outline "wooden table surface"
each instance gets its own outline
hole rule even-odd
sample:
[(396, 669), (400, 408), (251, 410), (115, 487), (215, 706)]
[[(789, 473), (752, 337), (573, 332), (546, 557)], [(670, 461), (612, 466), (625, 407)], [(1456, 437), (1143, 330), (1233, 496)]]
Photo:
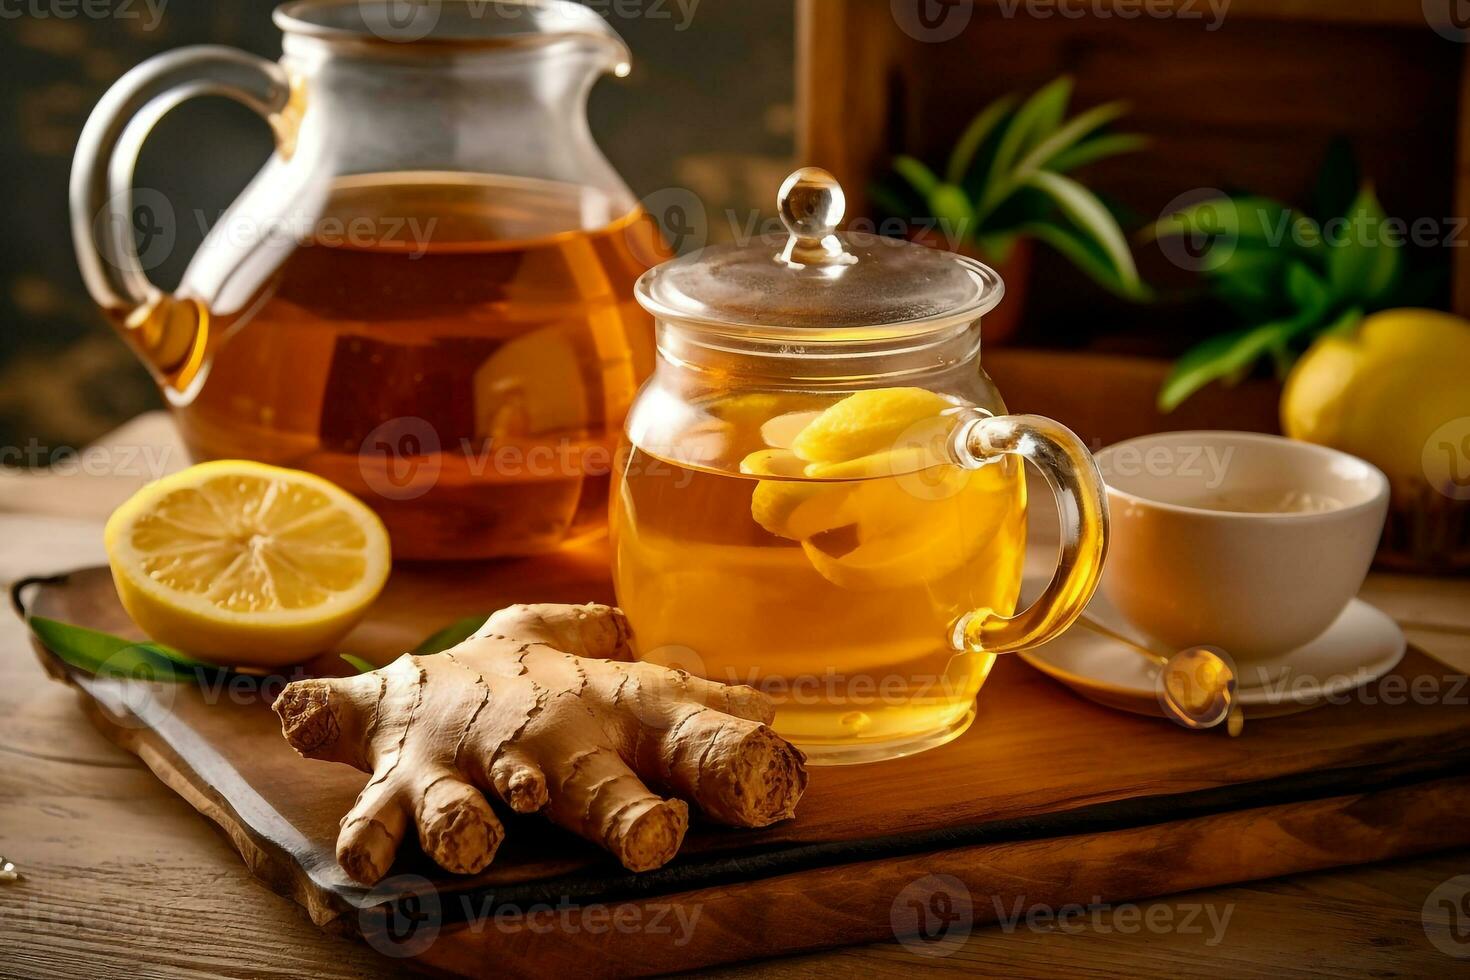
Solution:
[[(295, 905), (257, 883), (212, 825), (158, 782), (141, 762), (96, 734), (77, 708), (74, 693), (42, 675), (19, 621), (5, 613), (0, 621), (0, 851), (24, 873), (23, 881), (0, 885), (0, 976), (368, 977), (400, 975), (400, 966), (358, 942), (329, 936), (314, 928)], [(1470, 938), (1451, 948), (1461, 960), (1432, 944), (1425, 929), (1425, 903), (1441, 882), (1470, 872), (1470, 852), (1453, 852), (1401, 862), (1319, 873), (1118, 905), (1058, 924), (1051, 920), (977, 928), (953, 951), (886, 943), (724, 968), (720, 976), (906, 975), (911, 970), (1010, 976), (1387, 976), (1470, 975)], [(173, 469), (185, 462), (165, 418), (148, 416), (108, 437), (89, 472), (38, 477), (0, 474), (0, 581), (101, 562), (100, 522), (113, 505), (146, 479), (159, 458)], [(1362, 594), (1403, 623), (1411, 642), (1458, 672), (1470, 671), (1470, 582), (1374, 574)]]

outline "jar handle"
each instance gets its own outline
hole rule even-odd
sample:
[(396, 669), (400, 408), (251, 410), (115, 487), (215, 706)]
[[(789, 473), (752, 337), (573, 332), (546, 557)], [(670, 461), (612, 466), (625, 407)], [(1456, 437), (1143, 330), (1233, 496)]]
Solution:
[(132, 184), (137, 158), (147, 134), (165, 114), (190, 97), (220, 94), (250, 107), (269, 121), (281, 144), (281, 114), (292, 96), (287, 75), (278, 64), (227, 46), (190, 46), (155, 56), (132, 69), (113, 85), (91, 113), (79, 139), (70, 180), (71, 227), (82, 276), (93, 299), (102, 306), (127, 341), (161, 381), (178, 393), (187, 389), (203, 367), (208, 336), (207, 311), (197, 301), (176, 299), (150, 283), (133, 235), (134, 198)]
[(1107, 548), (1109, 518), (1107, 500), (1099, 469), (1088, 450), (1075, 434), (1055, 421), (1036, 415), (981, 416), (959, 426), (951, 444), (962, 466), (973, 468), (995, 460), (1002, 455), (1015, 455), (1033, 464), (1044, 474), (1056, 497), (1061, 526), (1061, 542), (1056, 571), (1044, 591), (1028, 608), (1008, 617), (985, 607), (959, 617), (952, 636), (956, 647), (984, 653), (1002, 653), (1033, 647), (1052, 639), (1073, 623), (1091, 599), (1100, 579)]

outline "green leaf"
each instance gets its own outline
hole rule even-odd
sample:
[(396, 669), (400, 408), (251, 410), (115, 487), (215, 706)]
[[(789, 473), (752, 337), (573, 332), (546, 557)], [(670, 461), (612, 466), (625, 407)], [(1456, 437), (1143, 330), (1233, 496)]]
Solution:
[(368, 673), (378, 669), (375, 665), (369, 662), (364, 659), (351, 654), (343, 653), (339, 654), (340, 659), (341, 659), (360, 673)]
[(1055, 214), (1056, 207), (1050, 197), (1030, 187), (1020, 187), (986, 216), (978, 229), (985, 234), (993, 234), (1015, 229), (1030, 222), (1047, 221)]
[(1026, 112), (1030, 118), (1030, 136), (1023, 149), (1027, 149), (1057, 127), (1065, 116), (1073, 89), (1073, 79), (1067, 75), (1062, 75), (1045, 85), (1031, 96), (1017, 113)]
[(1325, 258), (1326, 251), (1320, 224), (1308, 216), (1293, 212), (1291, 218), (1292, 237), (1290, 245), (1325, 272), (1326, 263)]
[(1345, 311), (1337, 317), (1316, 331), (1317, 336), (1334, 336), (1351, 334), (1357, 327), (1363, 318), (1364, 310), (1360, 307), (1355, 306)]
[(1192, 348), (1177, 361), (1161, 387), (1157, 401), (1160, 412), (1169, 413), (1198, 390), (1213, 382), (1243, 375), (1259, 357), (1274, 348), (1284, 345), (1298, 325), (1292, 320), (1283, 320), (1215, 336)]
[(1125, 237), (1112, 215), (1095, 195), (1073, 179), (1045, 171), (1040, 171), (1030, 175), (1025, 183), (1048, 195), (1084, 236), (1091, 239), (1101, 250), (1114, 270), (1120, 283), (1130, 292), (1140, 288), (1141, 282)]
[(944, 232), (957, 240), (972, 233), (975, 228), (975, 215), (968, 198), (961, 188), (953, 184), (940, 183), (928, 197), (929, 206)]
[(1332, 299), (1328, 284), (1300, 261), (1292, 261), (1288, 266), (1285, 279), (1287, 294), (1298, 311), (1314, 320), (1322, 315), (1330, 304)]
[(111, 634), (33, 615), (28, 620), (29, 627), (47, 648), (69, 665), (92, 675), (179, 682), (197, 680), (200, 670), (222, 673), (225, 669), (193, 659), (176, 650), (153, 642), (138, 642)]
[(1012, 116), (1001, 137), (995, 154), (991, 161), (984, 187), (984, 192), (976, 207), (977, 215), (982, 218), (1005, 197), (1005, 179), (1018, 159), (1056, 127), (1065, 114), (1072, 87), (1072, 80), (1067, 76), (1062, 76), (1035, 92)]
[(1148, 145), (1149, 141), (1146, 137), (1132, 134), (1104, 134), (1071, 147), (1052, 157), (1047, 168), (1054, 172), (1065, 173), (1101, 159), (1136, 151)]
[[(1284, 381), (1288, 374), (1292, 365), (1297, 358), (1284, 341), (1270, 346), (1267, 352), (1271, 358), (1275, 376), (1278, 381)], [(1239, 378), (1229, 383), (1238, 383)]]
[(1265, 354), (1273, 354), (1279, 366), (1289, 365), (1291, 358), (1287, 345), (1299, 335), (1319, 326), (1322, 309), (1307, 311), (1255, 327), (1223, 334), (1205, 341), (1190, 350), (1177, 361), (1161, 388), (1157, 403), (1162, 412), (1170, 412), (1203, 386), (1217, 380), (1236, 383), (1247, 374), (1258, 358)]
[(1279, 317), (1285, 312), (1280, 295), (1273, 293), (1263, 295), (1253, 292), (1241, 282), (1217, 281), (1212, 283), (1208, 292), (1227, 306), (1234, 312), (1238, 321), (1248, 323), (1258, 323)]
[(1096, 243), (1064, 228), (1046, 222), (1033, 222), (1021, 226), (1018, 231), (1052, 247), (1092, 280), (1111, 292), (1124, 298), (1140, 301), (1150, 298), (1149, 290), (1140, 282), (1130, 285), (1122, 280), (1109, 258)]
[(973, 239), (974, 244), (979, 253), (984, 260), (993, 264), (1003, 263), (1007, 260), (1019, 237), (1016, 231), (1007, 232), (978, 236)]
[(1199, 237), (1232, 238), (1236, 240), (1275, 247), (1285, 245), (1289, 239), (1294, 213), (1287, 207), (1266, 197), (1212, 197), (1160, 218), (1154, 225), (1145, 228), (1138, 234), (1142, 241), (1190, 234)]
[(427, 655), (441, 652), (450, 648), (469, 638), (483, 626), (490, 614), (482, 614), (464, 617), (440, 629), (427, 638), (412, 651), (415, 655)]
[(1063, 152), (1072, 148), (1091, 133), (1124, 114), (1127, 110), (1126, 104), (1120, 101), (1097, 106), (1074, 117), (1041, 140), (1021, 159), (1014, 169), (1015, 178), (1021, 179), (1037, 170), (1048, 169), (1054, 158)]
[(1335, 295), (1345, 298), (1364, 301), (1371, 306), (1386, 301), (1398, 284), (1401, 270), (1401, 252), (1403, 243), (1391, 244), (1384, 240), (1384, 224), (1387, 219), (1370, 185), (1364, 185), (1346, 215), (1346, 224), (1337, 236), (1329, 236), (1327, 258), (1328, 281)]
[(963, 183), (969, 175), (979, 149), (997, 128), (1003, 118), (1010, 112), (1016, 101), (1015, 95), (1007, 95), (993, 102), (975, 116), (953, 148), (946, 169), (946, 179), (953, 184)]
[(1228, 238), (1213, 243), (1201, 258), (1201, 266), (1207, 276), (1213, 280), (1218, 293), (1232, 297), (1248, 298), (1254, 301), (1268, 301), (1278, 296), (1285, 275), (1284, 270), (1289, 260), (1284, 251), (1267, 247), (1254, 247)]
[(939, 179), (927, 165), (912, 156), (902, 155), (894, 159), (893, 166), (895, 171), (906, 180), (921, 197), (927, 200), (939, 184)]

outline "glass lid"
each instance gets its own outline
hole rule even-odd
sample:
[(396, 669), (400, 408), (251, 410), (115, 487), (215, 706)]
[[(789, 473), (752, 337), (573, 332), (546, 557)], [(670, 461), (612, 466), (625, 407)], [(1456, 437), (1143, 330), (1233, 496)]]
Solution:
[(628, 50), (620, 37), (596, 11), (568, 0), (294, 0), (275, 9), (272, 17), (277, 26), (289, 34), (357, 45), (422, 45), (440, 48), (501, 48), (546, 46), (575, 37), (616, 47), (619, 60), (614, 71), (620, 76), (628, 74)]
[(670, 261), (645, 273), (637, 283), (637, 300), (655, 316), (744, 332), (768, 333), (785, 327), (807, 336), (830, 332), (848, 340), (860, 336), (912, 334), (975, 319), (995, 306), (1003, 294), (1003, 282), (992, 269), (968, 257), (878, 235), (836, 231), (845, 210), (845, 195), (835, 178), (823, 169), (807, 167), (790, 174), (778, 194), (779, 215), (789, 234), (759, 237), (747, 243), (711, 246)]

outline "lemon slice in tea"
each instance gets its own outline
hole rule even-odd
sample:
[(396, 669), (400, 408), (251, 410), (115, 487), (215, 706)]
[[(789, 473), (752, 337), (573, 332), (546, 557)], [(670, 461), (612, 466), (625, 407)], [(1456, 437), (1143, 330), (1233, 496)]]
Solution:
[(902, 445), (916, 445), (927, 440), (915, 437), (926, 433), (945, 413), (959, 407), (956, 402), (929, 390), (915, 387), (891, 387), (859, 391), (833, 404), (803, 428), (789, 446), (801, 459), (813, 463), (827, 463), (851, 460), (892, 450)]
[(302, 472), (246, 461), (226, 460), (200, 464), (147, 485), (114, 512), (105, 529), (104, 539), (119, 597), (130, 616), (152, 639), (196, 656), (230, 666), (271, 667), (299, 662), (331, 647), (358, 621), (386, 582), (390, 567), (389, 539), (380, 519), (359, 500), (325, 479)]
[(1018, 467), (1000, 460), (972, 472), (948, 466), (902, 477), (862, 481), (855, 489), (843, 513), (852, 523), (812, 537), (802, 543), (805, 554), (818, 573), (837, 586), (861, 592), (927, 586), (967, 566), (981, 553), (1004, 523), (1002, 515), (1024, 510), (1024, 485)]
[(805, 464), (786, 449), (755, 450), (744, 458), (740, 465), (741, 473), (767, 478), (757, 481), (752, 491), (751, 512), (755, 522), (772, 534), (796, 541), (838, 526), (850, 518), (843, 516), (843, 505), (850, 495), (849, 486), (800, 481)]

